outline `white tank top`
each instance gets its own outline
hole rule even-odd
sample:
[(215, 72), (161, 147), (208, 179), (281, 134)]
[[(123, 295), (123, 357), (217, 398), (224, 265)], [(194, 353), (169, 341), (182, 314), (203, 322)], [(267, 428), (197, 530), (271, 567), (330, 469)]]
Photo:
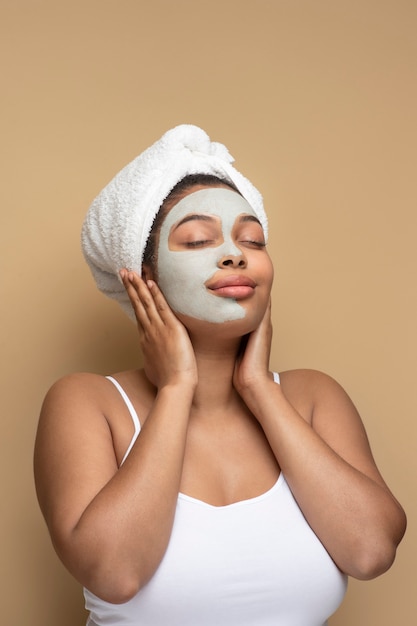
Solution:
[[(150, 581), (128, 602), (116, 605), (104, 601), (85, 589), (86, 608), (90, 613), (88, 626), (325, 626), (328, 618), (338, 608), (346, 592), (347, 578), (336, 566), (306, 521), (281, 473), (275, 485), (262, 495), (225, 506), (214, 506), (184, 494), (179, 494), (170, 542), (161, 563)], [(124, 391), (114, 379), (110, 379), (120, 391), (131, 413), (135, 426), (135, 434), (127, 451), (127, 455), (140, 431), (139, 419)]]

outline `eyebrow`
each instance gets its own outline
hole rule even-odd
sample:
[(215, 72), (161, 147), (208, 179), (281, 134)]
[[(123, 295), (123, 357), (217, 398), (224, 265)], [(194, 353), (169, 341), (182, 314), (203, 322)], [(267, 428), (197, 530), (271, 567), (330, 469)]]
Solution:
[(248, 222), (254, 222), (260, 225), (261, 225), (261, 223), (259, 219), (256, 216), (248, 214), (247, 215), (243, 215), (239, 218), (239, 222), (243, 222), (241, 223)]
[(175, 226), (173, 230), (175, 230), (179, 227), (185, 223), (192, 221), (197, 221), (214, 222), (215, 220), (216, 219), (211, 216), (203, 214), (189, 214), (179, 221)]
[[(175, 230), (179, 227), (185, 223), (192, 221), (214, 222), (215, 218), (209, 215), (203, 214), (190, 214), (186, 216), (178, 222), (175, 226), (173, 230)], [(248, 215), (243, 215), (239, 217), (239, 222), (243, 223), (248, 222), (254, 222), (261, 225), (260, 221), (257, 217), (253, 215), (247, 214)]]

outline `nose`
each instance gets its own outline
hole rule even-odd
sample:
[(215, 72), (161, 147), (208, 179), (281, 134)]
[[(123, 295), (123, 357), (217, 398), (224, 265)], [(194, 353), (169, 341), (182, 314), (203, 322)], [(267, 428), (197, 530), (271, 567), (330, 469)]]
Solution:
[(247, 266), (247, 262), (245, 257), (240, 251), (236, 250), (236, 253), (231, 253), (223, 255), (220, 259), (218, 263), (218, 268), (237, 268), (242, 269)]

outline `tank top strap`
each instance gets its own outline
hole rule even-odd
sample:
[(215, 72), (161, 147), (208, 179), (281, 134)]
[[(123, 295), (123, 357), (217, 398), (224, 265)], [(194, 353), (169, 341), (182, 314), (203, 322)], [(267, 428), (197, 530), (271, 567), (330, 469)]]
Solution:
[(112, 382), (119, 392), (123, 399), (127, 407), (133, 422), (134, 426), (134, 434), (122, 460), (121, 465), (123, 464), (131, 450), (139, 434), (141, 428), (139, 419), (137, 414), (128, 396), (122, 387), (117, 380), (110, 376), (105, 377), (111, 382)]

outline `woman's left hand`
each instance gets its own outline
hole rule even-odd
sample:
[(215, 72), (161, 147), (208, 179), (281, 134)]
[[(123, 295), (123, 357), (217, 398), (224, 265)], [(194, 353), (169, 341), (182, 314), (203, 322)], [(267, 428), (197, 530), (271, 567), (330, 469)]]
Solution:
[(238, 392), (248, 405), (250, 404), (251, 389), (261, 384), (270, 379), (269, 366), (272, 336), (271, 309), (271, 302), (269, 302), (262, 320), (257, 328), (242, 340), (242, 349), (236, 360), (233, 381), (234, 386)]

